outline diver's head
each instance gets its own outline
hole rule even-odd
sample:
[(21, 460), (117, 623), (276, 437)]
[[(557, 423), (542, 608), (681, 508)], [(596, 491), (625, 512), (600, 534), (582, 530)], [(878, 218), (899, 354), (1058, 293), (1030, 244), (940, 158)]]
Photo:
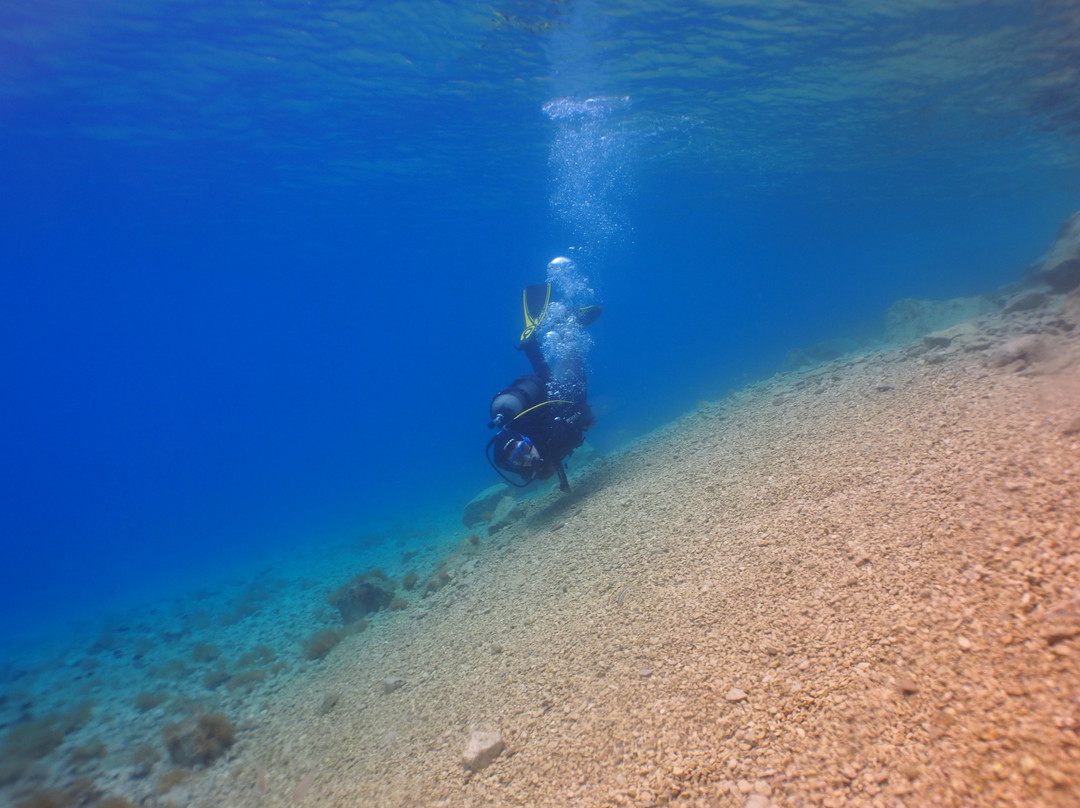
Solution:
[(502, 430), (495, 438), (493, 444), (493, 454), (497, 465), (502, 469), (516, 473), (530, 478), (542, 462), (541, 455), (530, 439), (518, 433), (508, 430)]

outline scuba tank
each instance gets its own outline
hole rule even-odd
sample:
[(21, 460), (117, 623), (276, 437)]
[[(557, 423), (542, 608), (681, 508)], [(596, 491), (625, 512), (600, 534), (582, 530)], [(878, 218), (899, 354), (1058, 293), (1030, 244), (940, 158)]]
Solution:
[(502, 426), (507, 425), (519, 415), (545, 401), (547, 397), (546, 387), (537, 375), (527, 375), (517, 379), (508, 387), (497, 394), (492, 401), (490, 408), (492, 420), (488, 427)]

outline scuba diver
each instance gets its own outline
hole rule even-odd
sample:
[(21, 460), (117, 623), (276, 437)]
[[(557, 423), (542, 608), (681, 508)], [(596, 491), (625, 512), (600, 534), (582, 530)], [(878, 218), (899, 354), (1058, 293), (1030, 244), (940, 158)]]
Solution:
[[(574, 332), (591, 324), (603, 310), (600, 306), (587, 306), (571, 310), (564, 305), (551, 303), (551, 283), (529, 285), (522, 291), (525, 325), (517, 347), (524, 352), (532, 365), (533, 373), (518, 378), (495, 396), (491, 404), (489, 428), (498, 428), (497, 434), (488, 442), (486, 452), (489, 462), (505, 481), (517, 487), (524, 487), (534, 480), (544, 480), (558, 474), (560, 491), (570, 491), (563, 461), (584, 443), (584, 434), (596, 421), (586, 401), (586, 383), (583, 360)], [(548, 339), (562, 335), (564, 349), (558, 363), (559, 374), (553, 374), (539, 344), (541, 325), (546, 330)], [(524, 482), (516, 482), (503, 471), (518, 475)]]

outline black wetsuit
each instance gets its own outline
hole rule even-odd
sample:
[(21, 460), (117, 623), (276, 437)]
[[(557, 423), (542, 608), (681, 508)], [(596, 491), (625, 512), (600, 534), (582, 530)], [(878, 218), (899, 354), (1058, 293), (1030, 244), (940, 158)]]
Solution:
[[(553, 399), (547, 394), (542, 401), (532, 405), (516, 416), (505, 410), (497, 410), (494, 415), (503, 414), (507, 429), (531, 440), (542, 458), (540, 465), (536, 467), (532, 476), (539, 479), (547, 479), (557, 472), (563, 460), (584, 443), (584, 431), (593, 421), (587, 404), (583, 401), (577, 402), (571, 400)], [(534, 383), (546, 391), (546, 386), (538, 375), (532, 375), (518, 378), (507, 390), (519, 389), (526, 383)]]
[(535, 372), (529, 375), (520, 377), (495, 397), (492, 406), (492, 418), (502, 415), (503, 429), (530, 439), (542, 458), (542, 463), (526, 472), (502, 466), (521, 475), (527, 482), (533, 479), (547, 479), (560, 472), (560, 481), (565, 489), (565, 475), (562, 468), (562, 462), (584, 443), (584, 432), (596, 421), (586, 401), (586, 386), (583, 366), (574, 367), (563, 385), (564, 390), (551, 390), (552, 374), (535, 339), (530, 339), (519, 346), (528, 356)]

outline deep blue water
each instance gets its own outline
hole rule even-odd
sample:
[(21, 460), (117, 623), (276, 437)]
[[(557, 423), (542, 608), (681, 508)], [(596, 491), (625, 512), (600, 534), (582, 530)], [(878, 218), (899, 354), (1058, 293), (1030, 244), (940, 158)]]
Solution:
[[(872, 336), (894, 299), (977, 294), (1012, 281), (1049, 246), (1062, 219), (1080, 206), (1078, 174), (1080, 18), (1070, 2), (713, 3), (709, 2), (213, 2), (95, 0), (10, 0), (0, 8), (0, 189), (2, 486), (0, 622), (17, 629), (139, 598), (320, 536), (379, 536), (452, 524), (473, 492), (496, 481), (483, 456), (490, 397), (527, 366), (513, 346), (520, 328), (520, 291), (559, 253), (574, 256), (606, 311), (591, 333), (590, 388), (600, 420), (589, 439), (607, 451), (707, 399), (780, 369), (786, 351), (832, 335)], [(544, 106), (561, 99), (572, 105), (562, 118)]]

